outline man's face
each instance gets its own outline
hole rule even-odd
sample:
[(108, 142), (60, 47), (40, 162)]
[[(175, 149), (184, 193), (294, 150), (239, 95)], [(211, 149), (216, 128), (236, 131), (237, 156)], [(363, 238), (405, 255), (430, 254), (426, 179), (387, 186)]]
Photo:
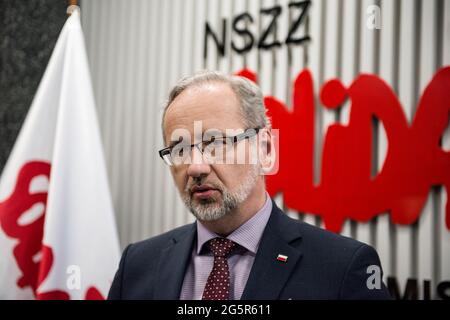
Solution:
[[(259, 173), (257, 165), (245, 163), (241, 164), (221, 164), (209, 163), (197, 148), (192, 147), (192, 157), (190, 163), (178, 165), (170, 167), (175, 182), (185, 204), (198, 219), (204, 221), (214, 221), (232, 212), (251, 195), (255, 185), (262, 178)], [(205, 131), (217, 130), (225, 134), (227, 129), (242, 130), (246, 129), (240, 111), (240, 103), (234, 92), (227, 84), (217, 82), (203, 84), (186, 89), (172, 102), (167, 110), (164, 121), (165, 145), (173, 145), (179, 140), (179, 136), (173, 136), (173, 132), (185, 132), (189, 137), (182, 137), (191, 144), (201, 142)], [(235, 152), (248, 155), (248, 140), (244, 140), (233, 146)], [(194, 121), (198, 126), (200, 120), (202, 130), (194, 129)]]

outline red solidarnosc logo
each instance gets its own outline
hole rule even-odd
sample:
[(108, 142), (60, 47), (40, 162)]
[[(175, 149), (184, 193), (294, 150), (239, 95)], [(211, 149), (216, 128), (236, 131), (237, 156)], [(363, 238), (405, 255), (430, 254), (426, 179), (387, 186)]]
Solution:
[[(7, 236), (19, 240), (12, 251), (17, 264), (22, 274), (17, 281), (18, 287), (23, 288), (30, 287), (34, 295), (37, 299), (59, 299), (66, 300), (70, 299), (70, 295), (66, 292), (62, 290), (56, 290), (42, 293), (36, 291), (48, 275), (52, 267), (54, 259), (52, 248), (42, 244), (45, 215), (45, 211), (47, 199), (47, 191), (41, 192), (30, 193), (30, 185), (33, 179), (39, 176), (45, 176), (49, 181), (51, 165), (49, 163), (41, 161), (30, 161), (22, 166), (19, 172), (16, 185), (11, 195), (4, 201), (0, 203), (0, 225)], [(35, 205), (40, 203), (44, 205), (44, 212), (37, 218), (30, 223), (26, 224), (19, 223), (21, 217)], [(85, 299), (105, 299), (95, 287), (90, 287), (86, 292)], [(35, 257), (40, 253), (41, 257), (38, 261)]]
[[(283, 193), (285, 203), (289, 208), (321, 216), (327, 229), (339, 233), (346, 218), (366, 222), (389, 210), (393, 223), (407, 225), (416, 222), (424, 206), (431, 186), (443, 185), (449, 195), (450, 185), (450, 153), (443, 150), (441, 144), (443, 134), (449, 122), (450, 108), (450, 67), (444, 67), (436, 73), (423, 92), (411, 125), (409, 125), (400, 103), (392, 89), (381, 79), (375, 75), (361, 73), (348, 88), (339, 79), (331, 79), (322, 86), (320, 96), (323, 107), (330, 109), (339, 109), (345, 101), (350, 100), (350, 112), (348, 126), (337, 123), (331, 125), (324, 136), (321, 166), (321, 178), (318, 185), (314, 185), (314, 156), (315, 108), (313, 83), (310, 71), (304, 70), (297, 77), (293, 86), (292, 111), (288, 110), (284, 103), (271, 96), (265, 98), (265, 103), (274, 128), (279, 129), (279, 172), (266, 177), (268, 190), (271, 196)], [(373, 154), (373, 117), (385, 128), (388, 144), (386, 158), (376, 177), (371, 174)], [(256, 82), (256, 74), (245, 68), (236, 74)], [(448, 198), (446, 205), (446, 226), (450, 230), (450, 203)]]

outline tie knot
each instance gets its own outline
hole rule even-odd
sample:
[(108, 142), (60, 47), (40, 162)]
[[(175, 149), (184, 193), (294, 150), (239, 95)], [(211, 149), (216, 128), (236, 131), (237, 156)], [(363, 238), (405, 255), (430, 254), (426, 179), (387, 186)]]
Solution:
[(225, 238), (220, 238), (218, 237), (213, 239), (208, 242), (210, 250), (212, 251), (215, 257), (227, 257), (236, 246), (236, 245), (237, 244), (230, 240)]

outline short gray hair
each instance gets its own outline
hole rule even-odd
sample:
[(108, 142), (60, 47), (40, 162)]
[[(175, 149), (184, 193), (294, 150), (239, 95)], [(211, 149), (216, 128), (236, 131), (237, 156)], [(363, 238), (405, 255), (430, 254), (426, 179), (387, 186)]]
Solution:
[(164, 120), (166, 112), (171, 103), (185, 90), (190, 87), (199, 86), (206, 83), (217, 82), (228, 84), (236, 95), (240, 103), (241, 109), (241, 115), (247, 128), (271, 128), (271, 122), (266, 113), (266, 110), (262, 93), (259, 87), (253, 82), (241, 76), (229, 75), (216, 71), (203, 70), (192, 75), (181, 78), (172, 89), (169, 94), (169, 98), (165, 104), (162, 121), (163, 138), (164, 136)]

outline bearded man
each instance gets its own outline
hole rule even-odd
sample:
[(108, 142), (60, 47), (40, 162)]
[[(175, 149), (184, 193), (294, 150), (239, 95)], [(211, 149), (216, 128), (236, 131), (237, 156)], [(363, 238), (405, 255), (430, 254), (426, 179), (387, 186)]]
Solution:
[(180, 80), (171, 91), (163, 114), (162, 125), (165, 148), (159, 150), (159, 155), (168, 166), (181, 197), (186, 206), (195, 217), (196, 222), (129, 246), (125, 249), (109, 294), (109, 299), (180, 299), (184, 300), (273, 299), (390, 299), (389, 294), (382, 281), (382, 272), (378, 255), (372, 247), (352, 239), (343, 237), (289, 217), (272, 200), (266, 191), (265, 175), (273, 169), (275, 151), (273, 131), (263, 101), (263, 96), (257, 85), (242, 77), (225, 75), (217, 72), (204, 71)]

